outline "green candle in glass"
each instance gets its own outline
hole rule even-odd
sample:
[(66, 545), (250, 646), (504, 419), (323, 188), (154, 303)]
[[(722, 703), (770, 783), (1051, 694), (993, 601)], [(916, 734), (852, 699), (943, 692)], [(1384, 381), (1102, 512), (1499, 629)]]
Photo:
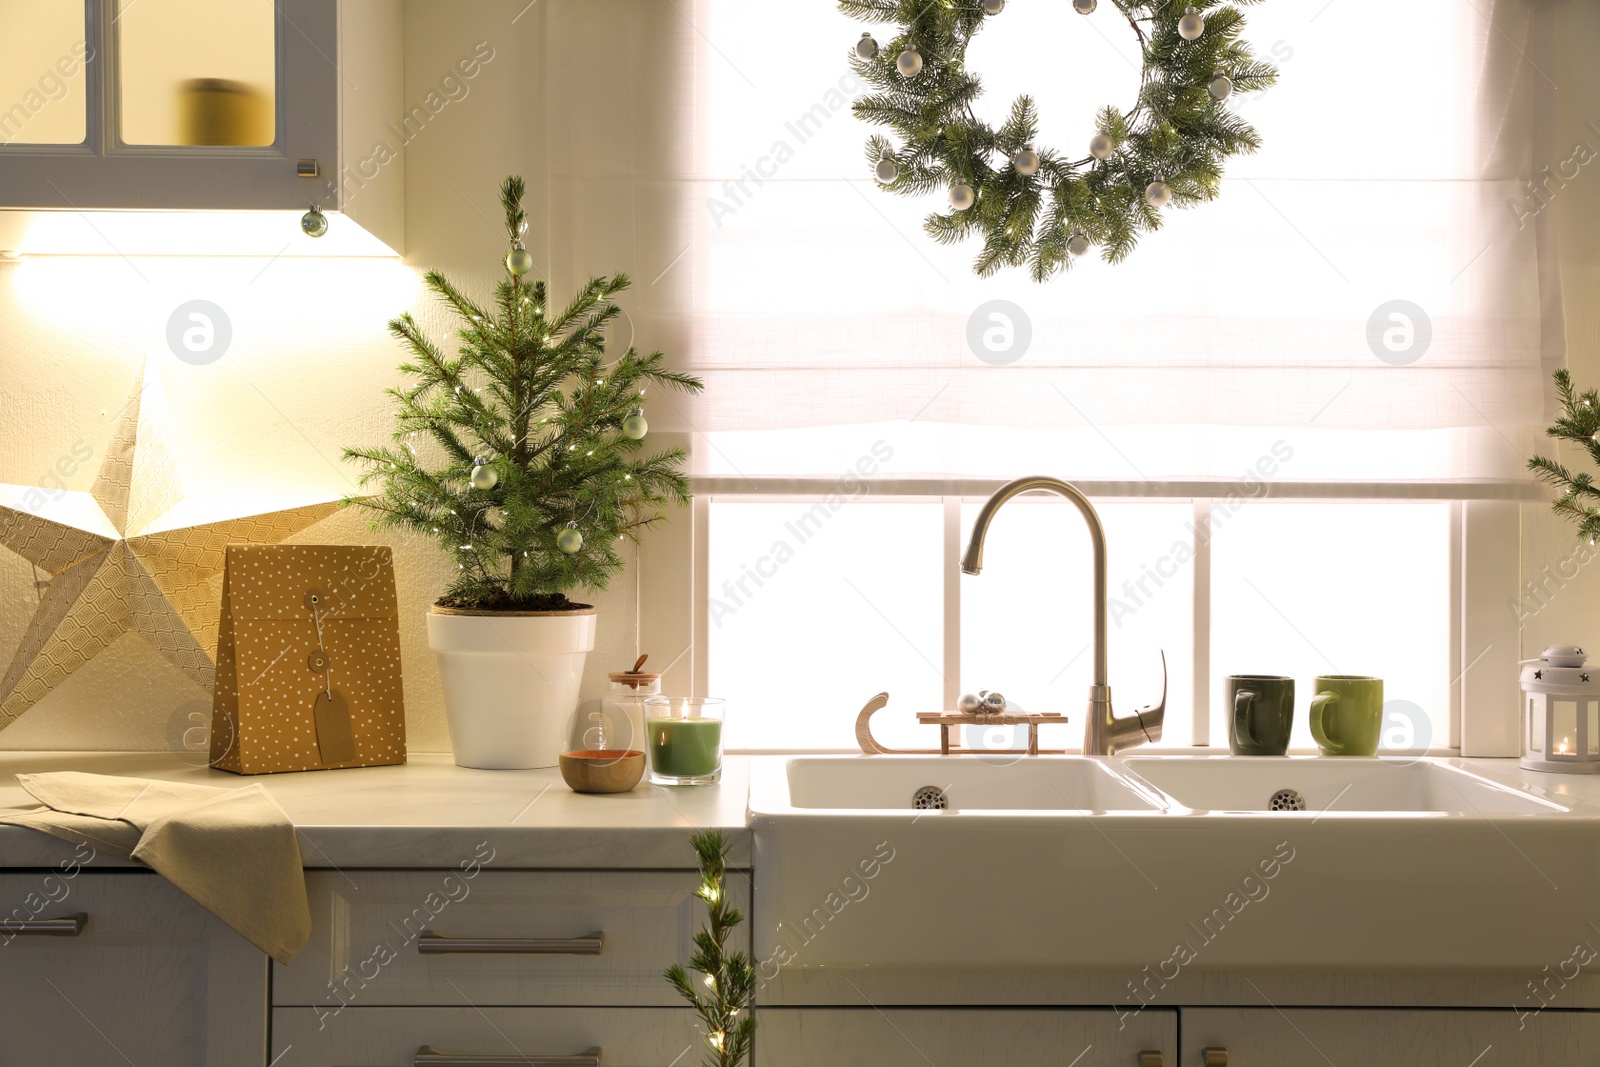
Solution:
[(725, 702), (717, 698), (674, 698), (656, 695), (645, 700), (646, 746), (653, 785), (701, 785), (719, 781), (721, 768), (721, 738)]

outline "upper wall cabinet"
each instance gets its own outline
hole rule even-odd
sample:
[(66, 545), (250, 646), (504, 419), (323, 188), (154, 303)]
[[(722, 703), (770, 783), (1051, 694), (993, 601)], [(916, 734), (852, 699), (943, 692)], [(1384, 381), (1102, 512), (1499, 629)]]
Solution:
[[(331, 220), (329, 250), (349, 251), (354, 229), (365, 238), (365, 251), (399, 251), (403, 240), (403, 168), (389, 123), (402, 115), (402, 0), (0, 0), (0, 209), (0, 248), (20, 248), (43, 213), (248, 211), (281, 213), (285, 236), (299, 237), (298, 218), (313, 202), (357, 225)], [(219, 230), (214, 219), (200, 222), (165, 219), (166, 235)], [(161, 252), (213, 251), (169, 246)]]

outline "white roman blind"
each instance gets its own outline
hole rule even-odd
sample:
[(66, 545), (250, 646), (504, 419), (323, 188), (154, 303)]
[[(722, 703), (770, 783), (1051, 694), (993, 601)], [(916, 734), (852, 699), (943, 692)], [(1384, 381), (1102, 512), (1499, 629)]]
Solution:
[[(1085, 257), (1071, 273), (1040, 286), (1018, 269), (980, 280), (969, 269), (975, 245), (937, 246), (920, 228), (942, 197), (903, 198), (877, 188), (863, 151), (870, 128), (849, 113), (856, 86), (845, 55), (864, 28), (887, 40), (892, 28), (862, 26), (826, 3), (680, 0), (648, 17), (662, 32), (638, 36), (639, 53), (679, 52), (678, 85), (630, 95), (639, 124), (666, 143), (632, 179), (636, 209), (659, 208), (656, 258), (670, 263), (642, 311), (708, 385), (676, 413), (711, 445), (695, 450), (701, 473), (802, 476), (844, 470), (879, 438), (893, 446), (893, 475), (1006, 476), (1041, 467), (1070, 478), (1151, 481), (1237, 476), (1280, 439), (1294, 450), (1282, 476), (1296, 480), (1522, 480), (1522, 456), (1542, 415), (1547, 371), (1562, 359), (1562, 324), (1544, 213), (1526, 180), (1571, 153), (1540, 139), (1554, 86), (1541, 62), (1540, 24), (1528, 0), (1276, 1), (1248, 8), (1248, 40), (1282, 71), (1278, 87), (1235, 101), (1264, 137), (1262, 152), (1230, 161), (1219, 200), (1177, 211), (1120, 266)], [(1012, 0), (972, 44), (967, 61), (987, 85), (978, 113), (994, 120), (1023, 91), (1036, 97), (1043, 143), (1086, 145), (1098, 106), (1130, 103), (1139, 78), (1134, 38), (1110, 3), (1086, 19), (1055, 0)], [(1006, 329), (1028, 332), (1026, 349), (984, 354), (981, 328)]]

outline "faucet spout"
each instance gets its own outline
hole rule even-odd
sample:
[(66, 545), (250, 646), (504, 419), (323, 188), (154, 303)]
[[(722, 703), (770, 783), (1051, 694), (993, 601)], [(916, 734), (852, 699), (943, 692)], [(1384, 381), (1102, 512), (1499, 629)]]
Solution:
[(1048, 476), (1031, 476), (1014, 480), (1000, 487), (981, 508), (960, 567), (964, 573), (975, 575), (981, 573), (984, 542), (990, 525), (1001, 508), (1014, 497), (1032, 491), (1047, 491), (1063, 497), (1077, 509), (1089, 529), (1093, 559), (1093, 663), (1083, 747), (1084, 755), (1111, 755), (1123, 748), (1160, 739), (1164, 719), (1166, 680), (1163, 654), (1163, 691), (1161, 703), (1119, 720), (1113, 714), (1107, 664), (1107, 555), (1103, 526), (1094, 507), (1082, 492), (1068, 482)]

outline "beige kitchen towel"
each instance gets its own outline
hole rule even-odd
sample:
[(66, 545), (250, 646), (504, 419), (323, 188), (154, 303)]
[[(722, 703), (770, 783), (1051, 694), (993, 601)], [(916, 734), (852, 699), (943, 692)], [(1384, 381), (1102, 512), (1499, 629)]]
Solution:
[(294, 827), (259, 784), (224, 788), (72, 772), (16, 775), (19, 785), (46, 807), (0, 818), (0, 822), (25, 826), (123, 858), (145, 863), (273, 958), (287, 965), (310, 938), (310, 920), (301, 856)]

